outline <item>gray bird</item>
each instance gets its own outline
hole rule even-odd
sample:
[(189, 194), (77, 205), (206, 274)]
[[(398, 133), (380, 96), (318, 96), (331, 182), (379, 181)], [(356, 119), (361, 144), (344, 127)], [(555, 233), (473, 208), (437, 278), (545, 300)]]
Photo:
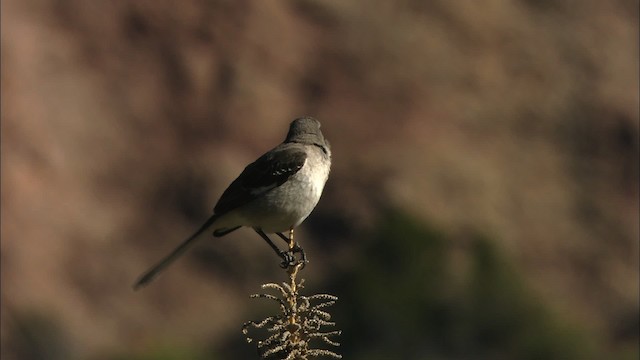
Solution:
[[(290, 125), (285, 141), (269, 151), (247, 166), (223, 193), (214, 208), (212, 216), (192, 235), (185, 240), (172, 252), (142, 275), (134, 285), (134, 289), (138, 289), (148, 284), (163, 270), (181, 255), (206, 231), (213, 230), (213, 236), (218, 237), (226, 235), (244, 226), (253, 228), (283, 260), (282, 267), (290, 266), (294, 260), (293, 252), (280, 250), (266, 234), (274, 233), (287, 242), (291, 240), (281, 233), (288, 230), (293, 237), (293, 229), (302, 223), (314, 209), (320, 198), (330, 171), (331, 155), (329, 144), (325, 139), (320, 129), (320, 122), (311, 117), (303, 117), (294, 120)], [(302, 252), (302, 261), (306, 261), (303, 250), (297, 246), (294, 251)]]

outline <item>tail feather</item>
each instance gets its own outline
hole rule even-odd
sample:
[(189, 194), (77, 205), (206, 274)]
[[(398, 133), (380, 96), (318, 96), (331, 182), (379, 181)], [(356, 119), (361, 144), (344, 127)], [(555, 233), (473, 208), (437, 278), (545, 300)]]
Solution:
[(138, 290), (147, 285), (157, 277), (161, 271), (165, 269), (187, 250), (202, 233), (204, 232), (217, 220), (218, 216), (214, 214), (192, 235), (181, 243), (177, 248), (140, 276), (133, 286), (134, 290)]

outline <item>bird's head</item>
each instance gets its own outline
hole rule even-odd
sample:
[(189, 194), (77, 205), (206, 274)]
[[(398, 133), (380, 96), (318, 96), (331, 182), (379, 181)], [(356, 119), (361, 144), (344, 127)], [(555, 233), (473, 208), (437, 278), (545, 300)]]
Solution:
[(321, 125), (319, 121), (312, 117), (306, 116), (295, 119), (291, 122), (288, 134), (285, 140), (286, 143), (293, 142), (312, 145), (312, 144), (320, 146), (326, 149), (329, 147), (328, 143), (325, 139), (320, 129)]

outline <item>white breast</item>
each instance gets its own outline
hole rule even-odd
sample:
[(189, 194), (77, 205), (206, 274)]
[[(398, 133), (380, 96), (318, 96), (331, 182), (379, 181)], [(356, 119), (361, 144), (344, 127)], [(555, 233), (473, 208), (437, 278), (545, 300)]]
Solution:
[(309, 156), (300, 170), (283, 184), (267, 192), (262, 196), (244, 206), (238, 211), (239, 221), (238, 225), (250, 226), (260, 228), (269, 233), (286, 231), (292, 227), (296, 227), (306, 219), (316, 206), (321, 196), (330, 171), (330, 158), (316, 147), (310, 146)]

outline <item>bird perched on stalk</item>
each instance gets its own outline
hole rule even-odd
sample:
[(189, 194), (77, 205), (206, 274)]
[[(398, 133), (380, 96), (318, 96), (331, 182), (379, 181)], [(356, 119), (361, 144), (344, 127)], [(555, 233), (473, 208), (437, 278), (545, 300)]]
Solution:
[[(282, 267), (291, 266), (295, 260), (294, 253), (300, 252), (303, 262), (307, 261), (303, 249), (293, 242), (293, 229), (299, 225), (308, 217), (319, 201), (330, 171), (331, 155), (329, 144), (320, 130), (320, 122), (311, 117), (301, 117), (291, 122), (287, 136), (283, 142), (248, 165), (223, 193), (214, 208), (213, 214), (196, 232), (181, 243), (177, 248), (142, 275), (134, 285), (134, 289), (138, 289), (148, 284), (162, 271), (181, 255), (198, 239), (206, 232), (212, 230), (215, 237), (220, 237), (230, 233), (244, 226), (253, 228), (283, 260)], [(266, 234), (274, 233), (292, 246), (286, 250), (280, 250)], [(282, 233), (289, 230), (288, 238)]]

